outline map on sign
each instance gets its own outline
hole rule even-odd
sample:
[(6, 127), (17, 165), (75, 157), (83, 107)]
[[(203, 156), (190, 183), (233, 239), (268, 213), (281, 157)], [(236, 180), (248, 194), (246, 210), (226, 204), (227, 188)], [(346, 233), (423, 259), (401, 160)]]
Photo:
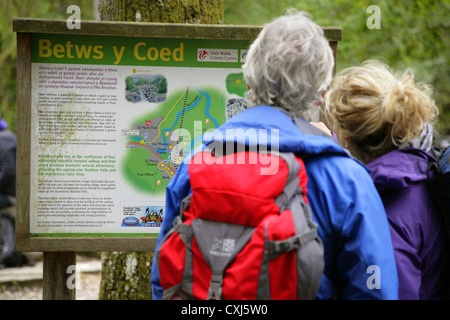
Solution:
[(247, 87), (242, 74), (236, 74), (229, 74), (225, 80), (228, 93), (213, 87), (188, 87), (173, 92), (153, 111), (139, 117), (131, 123), (129, 128), (122, 131), (125, 137), (126, 153), (122, 165), (123, 174), (131, 185), (142, 192), (155, 195), (164, 193), (168, 184), (175, 174), (185, 155), (201, 144), (202, 135), (208, 130), (213, 130), (222, 124), (230, 117), (244, 110), (246, 105), (244, 99), (236, 98), (228, 99), (230, 93), (243, 97)]

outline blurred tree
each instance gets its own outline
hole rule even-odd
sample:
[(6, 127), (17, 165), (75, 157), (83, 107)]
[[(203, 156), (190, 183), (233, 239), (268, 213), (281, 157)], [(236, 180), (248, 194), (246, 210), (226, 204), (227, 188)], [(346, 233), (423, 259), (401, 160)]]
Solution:
[[(450, 135), (450, 88), (448, 84), (450, 79), (449, 29), (450, 23), (448, 17), (450, 3), (446, 0), (417, 0), (395, 1), (388, 0), (367, 2), (362, 0), (319, 0), (315, 1), (299, 0), (262, 0), (258, 1), (246, 0), (226, 0), (225, 5), (225, 24), (262, 24), (279, 15), (285, 13), (287, 8), (294, 8), (308, 12), (319, 25), (326, 26), (338, 26), (343, 28), (343, 41), (339, 43), (337, 71), (353, 65), (358, 65), (368, 59), (377, 59), (383, 61), (395, 70), (401, 71), (409, 67), (414, 71), (416, 80), (425, 82), (433, 86), (435, 90), (435, 99), (441, 110), (438, 129), (442, 134)], [(381, 29), (368, 29), (366, 20), (372, 15), (366, 11), (369, 5), (376, 5), (380, 8), (381, 18)]]
[(136, 90), (135, 85), (133, 80), (129, 75), (128, 78), (127, 76), (125, 80), (126, 86), (126, 90), (129, 91), (134, 91)]
[(158, 83), (157, 88), (157, 93), (162, 94), (168, 93), (167, 92), (167, 81), (165, 77), (162, 77)]
[(162, 0), (156, 1), (146, 0), (142, 1), (134, 0), (100, 0), (98, 9), (101, 20), (120, 21), (155, 22), (176, 23), (200, 23), (204, 24), (219, 23), (223, 22), (223, 0)]
[(55, 0), (49, 1), (21, 0), (1, 0), (0, 3), (0, 117), (3, 117), (8, 123), (11, 130), (16, 132), (16, 86), (21, 84), (16, 84), (16, 35), (13, 31), (12, 26), (13, 17), (27, 17), (57, 19), (66, 19), (70, 16), (66, 12), (68, 5), (78, 5), (81, 10), (81, 15), (82, 19), (87, 20), (91, 19), (93, 15), (92, 2), (79, 0)]
[[(339, 26), (343, 28), (344, 40), (339, 44), (338, 71), (349, 66), (359, 64), (366, 59), (380, 59), (395, 69), (413, 68), (418, 80), (426, 82), (434, 86), (436, 93), (436, 99), (441, 111), (439, 123), (443, 134), (450, 135), (450, 89), (448, 85), (450, 79), (449, 26), (448, 14), (450, 7), (448, 0), (410, 0), (400, 1), (380, 0), (368, 2), (361, 0), (319, 0), (315, 1), (299, 0), (225, 0), (223, 4), (224, 15), (215, 18), (228, 24), (248, 24), (261, 25), (281, 14), (291, 7), (309, 12), (319, 24)], [(60, 19), (67, 19), (66, 8), (73, 4), (80, 6), (82, 20), (90, 20), (93, 15), (93, 1), (69, 0), (1, 0), (0, 5), (0, 113), (10, 124), (11, 129), (15, 132), (16, 52), (15, 35), (12, 31), (12, 16)], [(200, 4), (197, 0), (191, 2), (191, 8), (185, 16), (185, 21), (195, 23), (209, 23)], [(145, 10), (137, 10), (147, 1), (136, 1), (129, 7), (123, 7), (122, 12), (136, 20), (136, 12), (140, 11), (141, 21), (149, 21), (155, 18), (149, 11), (146, 15)], [(368, 5), (377, 5), (381, 11), (381, 29), (368, 29), (366, 23), (370, 15), (366, 12)], [(182, 0), (177, 0), (166, 6), (161, 12), (160, 18), (173, 16), (168, 8)], [(165, 1), (151, 1), (156, 5)]]

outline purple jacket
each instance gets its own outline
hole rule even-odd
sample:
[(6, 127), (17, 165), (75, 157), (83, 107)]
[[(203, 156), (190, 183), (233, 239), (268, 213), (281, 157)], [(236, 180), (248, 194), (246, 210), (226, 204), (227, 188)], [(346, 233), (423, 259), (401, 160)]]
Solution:
[(445, 228), (438, 213), (434, 208), (432, 197), (427, 182), (433, 179), (432, 174), (428, 173), (428, 161), (432, 156), (420, 149), (411, 148), (395, 150), (376, 159), (366, 166), (371, 170), (371, 175), (383, 201), (388, 218), (397, 266), (399, 286), (399, 299), (444, 299), (446, 278), (447, 274), (446, 265), (447, 239), (445, 233)]

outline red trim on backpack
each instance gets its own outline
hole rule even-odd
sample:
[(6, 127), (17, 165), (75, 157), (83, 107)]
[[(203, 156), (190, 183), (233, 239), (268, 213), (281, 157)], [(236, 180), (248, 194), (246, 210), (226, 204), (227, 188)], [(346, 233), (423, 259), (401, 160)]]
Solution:
[(160, 279), (162, 288), (165, 289), (171, 288), (171, 287), (180, 283), (182, 278), (183, 272), (185, 265), (185, 246), (184, 242), (180, 238), (179, 234), (175, 233), (163, 245), (160, 252), (159, 264), (165, 266), (159, 270), (160, 274)]
[[(269, 274), (271, 299), (276, 300), (293, 300), (297, 299), (297, 272), (296, 253), (292, 251), (283, 254), (272, 260), (269, 264)], [(285, 210), (277, 217), (273, 217), (271, 222), (268, 226), (268, 236), (269, 240), (274, 241), (284, 240), (293, 237), (296, 233), (291, 210)]]

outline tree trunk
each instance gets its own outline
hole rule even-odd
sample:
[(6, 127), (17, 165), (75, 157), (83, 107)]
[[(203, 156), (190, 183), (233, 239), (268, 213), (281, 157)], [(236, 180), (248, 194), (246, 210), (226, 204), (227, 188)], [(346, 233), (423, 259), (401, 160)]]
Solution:
[(224, 15), (223, 0), (101, 0), (99, 4), (99, 11), (101, 20), (118, 21), (162, 22), (165, 23), (190, 23), (213, 24), (218, 24), (223, 23)]
[[(223, 0), (100, 0), (98, 9), (101, 20), (176, 23), (188, 23), (219, 24), (223, 22), (224, 15)], [(151, 288), (150, 281), (153, 252), (104, 252), (102, 256), (102, 276), (99, 296), (99, 300), (138, 300), (151, 299)]]
[(147, 300), (151, 299), (151, 287), (150, 283), (151, 265), (153, 258), (153, 252), (104, 252), (102, 255), (102, 275), (99, 296), (99, 300)]

